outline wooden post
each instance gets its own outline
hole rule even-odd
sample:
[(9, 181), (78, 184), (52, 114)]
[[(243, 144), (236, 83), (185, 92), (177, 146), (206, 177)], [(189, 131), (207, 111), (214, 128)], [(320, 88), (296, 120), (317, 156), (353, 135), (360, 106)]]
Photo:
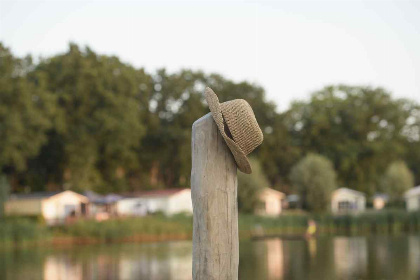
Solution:
[(193, 265), (192, 272), (194, 280), (210, 280), (215, 279), (238, 280), (239, 252), (237, 196), (237, 168), (233, 157), (218, 129), (210, 113), (195, 121), (192, 130), (192, 162), (191, 185), (193, 208)]

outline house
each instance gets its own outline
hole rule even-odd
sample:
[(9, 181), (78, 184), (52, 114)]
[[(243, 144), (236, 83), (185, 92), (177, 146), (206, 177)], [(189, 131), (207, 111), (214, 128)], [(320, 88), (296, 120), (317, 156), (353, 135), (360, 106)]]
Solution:
[(14, 194), (10, 195), (9, 199), (5, 204), (5, 211), (6, 215), (31, 216), (42, 216), (49, 225), (61, 224), (67, 221), (67, 219), (86, 215), (88, 212), (88, 198), (72, 191), (66, 190), (68, 191), (54, 192), (37, 192), (25, 194)]
[(171, 215), (179, 213), (192, 213), (193, 210), (191, 196), (191, 190), (187, 188), (182, 189), (173, 189), (157, 190), (142, 192), (138, 192), (129, 194), (124, 198), (120, 200), (116, 203), (116, 208), (119, 215), (128, 216), (143, 216), (150, 213), (162, 212), (166, 215)]
[(283, 193), (270, 188), (265, 188), (260, 192), (259, 197), (260, 202), (255, 212), (256, 214), (261, 215), (276, 216), (281, 214), (282, 210), (282, 201), (285, 197), (285, 194)]
[(389, 196), (386, 194), (375, 194), (373, 197), (373, 205), (374, 209), (379, 210), (384, 208), (386, 204), (389, 200)]
[(420, 209), (420, 186), (417, 186), (405, 192), (404, 197), (406, 204), (406, 209), (409, 211), (419, 211)]
[(123, 196), (115, 194), (100, 195), (92, 191), (87, 191), (83, 194), (89, 199), (90, 205), (90, 216), (94, 216), (96, 220), (105, 220), (112, 216), (116, 216), (118, 213), (116, 206), (117, 201), (123, 198)]
[(285, 209), (285, 208), (290, 209), (297, 209), (301, 208), (301, 205), (300, 196), (296, 194), (291, 194), (287, 196), (286, 197), (286, 198), (283, 204), (282, 203), (282, 208)]
[(365, 195), (361, 192), (357, 191), (347, 188), (339, 188), (332, 193), (331, 204), (331, 209), (333, 213), (341, 213), (360, 212), (365, 210), (366, 204), (366, 199)]

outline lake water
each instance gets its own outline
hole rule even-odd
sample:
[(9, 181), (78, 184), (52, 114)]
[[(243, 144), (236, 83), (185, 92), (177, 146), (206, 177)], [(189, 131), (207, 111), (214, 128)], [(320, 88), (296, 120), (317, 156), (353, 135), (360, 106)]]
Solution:
[[(247, 280), (272, 279), (396, 279), (406, 280), (413, 279), (420, 279), (420, 236), (410, 236), (392, 237), (379, 236), (375, 237), (321, 237), (311, 241), (274, 239), (259, 241), (248, 241), (240, 243), (240, 259), (239, 278)], [(78, 246), (58, 249), (35, 248), (22, 250), (11, 250), (0, 252), (0, 279), (13, 280), (57, 280), (104, 279), (115, 280), (119, 279), (182, 280), (191, 279), (192, 245), (190, 241), (140, 244), (117, 244)]]

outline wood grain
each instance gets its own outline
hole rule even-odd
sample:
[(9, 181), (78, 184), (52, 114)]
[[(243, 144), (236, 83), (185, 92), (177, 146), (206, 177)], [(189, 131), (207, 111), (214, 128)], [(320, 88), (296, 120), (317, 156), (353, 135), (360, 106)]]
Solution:
[(200, 280), (226, 279), (233, 280), (238, 279), (239, 252), (238, 229), (237, 190), (237, 168), (232, 155), (219, 132), (210, 113), (195, 122), (192, 129), (192, 163), (191, 182), (193, 209), (194, 213), (193, 232), (193, 279)]

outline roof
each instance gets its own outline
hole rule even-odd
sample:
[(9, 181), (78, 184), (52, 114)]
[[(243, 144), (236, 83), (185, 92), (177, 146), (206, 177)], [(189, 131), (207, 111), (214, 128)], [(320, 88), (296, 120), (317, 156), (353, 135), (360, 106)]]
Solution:
[(384, 193), (377, 193), (373, 195), (374, 200), (375, 199), (378, 199), (389, 200), (389, 195)]
[(269, 187), (265, 188), (264, 188), (261, 193), (263, 196), (269, 194), (267, 195), (272, 195), (280, 197), (285, 197), (285, 194), (284, 193), (271, 188), (267, 188)]
[(112, 194), (102, 195), (98, 194), (92, 191), (87, 191), (84, 193), (87, 198), (88, 198), (90, 202), (97, 204), (111, 204), (123, 198), (123, 196), (116, 194), (110, 193)]
[(404, 196), (406, 197), (415, 196), (419, 196), (420, 194), (420, 186), (419, 186), (412, 188), (409, 190), (405, 192)]
[(300, 200), (300, 196), (296, 194), (292, 194), (287, 196), (287, 201), (292, 202), (298, 202)]
[(191, 190), (188, 188), (175, 188), (173, 189), (165, 189), (159, 190), (143, 191), (135, 192), (127, 194), (125, 195), (128, 197), (168, 197), (176, 194), (185, 190)]
[(63, 191), (58, 191), (56, 192), (41, 192), (23, 193), (15, 193), (10, 195), (10, 199), (39, 199), (48, 198), (57, 194), (61, 193)]
[(351, 189), (343, 187), (344, 188), (339, 188), (334, 191), (334, 193), (339, 192), (345, 192), (350, 193), (357, 196), (365, 196), (365, 194), (361, 192)]
[(73, 193), (85, 200), (86, 200), (86, 197), (80, 194), (73, 191), (67, 190), (63, 191), (49, 192), (41, 192), (21, 193), (15, 193), (10, 195), (9, 199), (12, 200), (19, 200), (40, 199), (46, 199), (62, 193), (69, 192)]

